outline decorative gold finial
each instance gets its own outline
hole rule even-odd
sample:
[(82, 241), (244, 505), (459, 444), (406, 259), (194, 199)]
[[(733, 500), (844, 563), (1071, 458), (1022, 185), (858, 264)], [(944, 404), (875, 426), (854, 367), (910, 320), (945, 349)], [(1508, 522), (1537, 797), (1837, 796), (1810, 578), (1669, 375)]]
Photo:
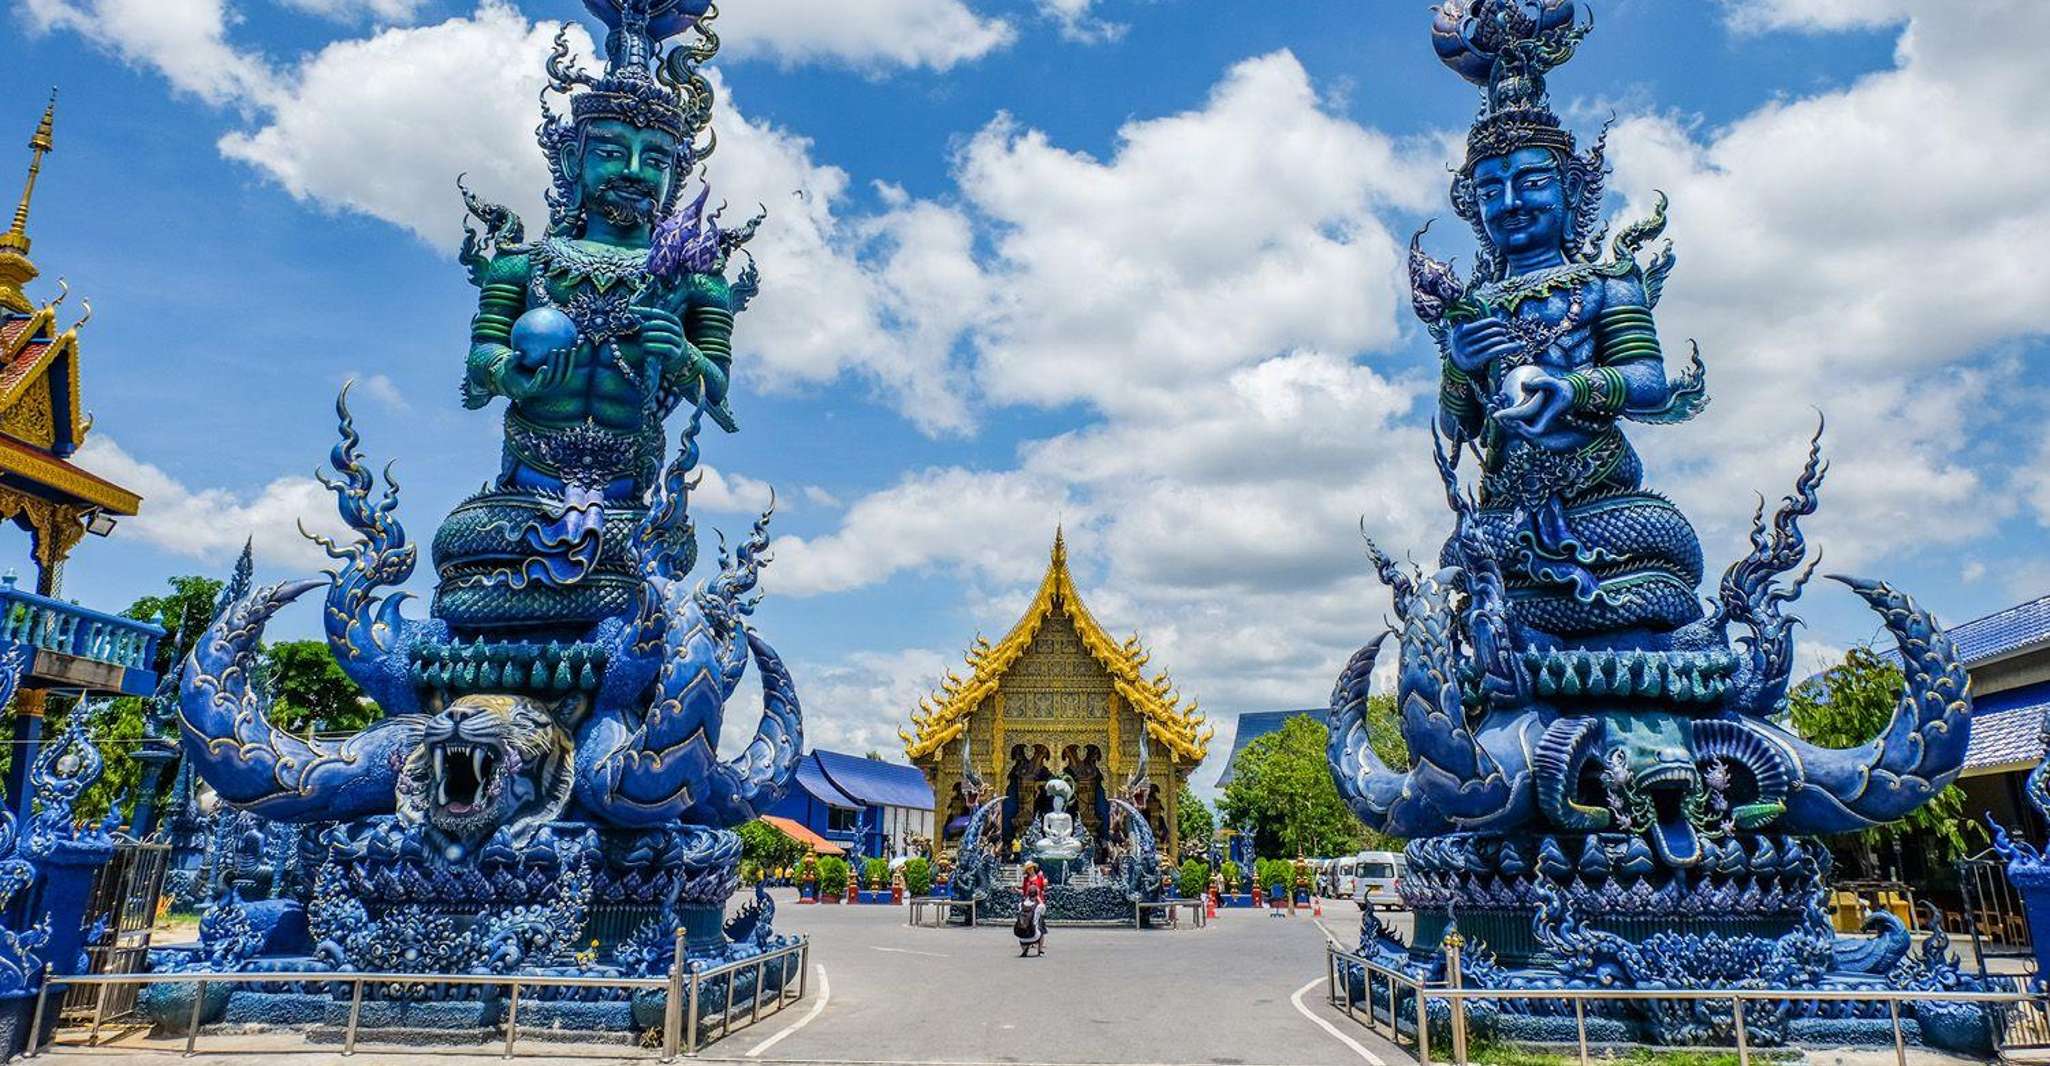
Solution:
[(22, 289), (40, 273), (29, 259), (30, 241), (26, 231), (33, 195), (44, 156), (54, 149), (54, 112), (57, 94), (53, 87), (49, 103), (29, 143), (32, 154), (24, 189), (14, 214), (11, 227), (0, 238), (0, 308), (22, 314), (32, 313), (35, 309)]

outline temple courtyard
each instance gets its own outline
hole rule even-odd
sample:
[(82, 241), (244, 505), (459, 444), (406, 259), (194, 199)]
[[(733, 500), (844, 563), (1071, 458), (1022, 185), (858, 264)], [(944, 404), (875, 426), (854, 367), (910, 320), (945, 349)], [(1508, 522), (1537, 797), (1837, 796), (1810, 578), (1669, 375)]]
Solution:
[[(938, 929), (907, 926), (905, 908), (884, 906), (798, 906), (788, 890), (778, 892), (778, 926), (813, 938), (810, 994), (778, 1015), (707, 1046), (697, 1061), (819, 1064), (823, 1066), (1164, 1066), (1187, 1063), (1275, 1066), (1412, 1064), (1416, 1058), (1328, 1005), (1321, 976), (1326, 935), (1344, 942), (1356, 938), (1356, 911), (1350, 903), (1327, 902), (1321, 917), (1226, 909), (1205, 928), (1139, 931), (1122, 928), (1055, 928), (1045, 957), (1020, 958), (1007, 925)], [(228, 1066), (250, 1062), (254, 1052), (279, 1065), (340, 1061), (336, 1051), (311, 1047), (297, 1034), (235, 1033), (209, 1027), (190, 1062)], [(139, 1030), (107, 1033), (98, 1048), (81, 1047), (82, 1033), (71, 1032), (45, 1056), (143, 1062), (180, 1057), (182, 1039), (149, 1039)], [(367, 1035), (352, 1060), (366, 1066), (502, 1062), (498, 1044), (410, 1048), (376, 1042)], [(560, 1043), (523, 1031), (518, 1058), (598, 1063), (657, 1062), (659, 1052), (612, 1045)], [(1827, 1066), (1879, 1066), (1895, 1059), (1887, 1052), (1810, 1051), (1804, 1061)], [(1976, 1061), (1915, 1049), (1909, 1059), (1920, 1066)]]

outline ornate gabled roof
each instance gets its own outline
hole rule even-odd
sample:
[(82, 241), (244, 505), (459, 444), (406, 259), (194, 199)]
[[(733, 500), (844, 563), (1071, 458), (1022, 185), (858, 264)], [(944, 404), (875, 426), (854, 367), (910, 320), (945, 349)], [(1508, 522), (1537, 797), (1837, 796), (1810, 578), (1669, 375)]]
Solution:
[(124, 516), (136, 514), (141, 500), (135, 493), (67, 462), (83, 443), (92, 425), (80, 406), (79, 329), (92, 314), (88, 301), (84, 316), (67, 328), (58, 327), (58, 314), (66, 293), (42, 305), (30, 299), (22, 287), (40, 274), (28, 255), (31, 245), (27, 232), (31, 203), (43, 157), (53, 149), (54, 93), (30, 142), (32, 155), (27, 179), (10, 227), (0, 235), (0, 486), (69, 507), (98, 510)]
[(1167, 672), (1144, 673), (1151, 657), (1136, 635), (1119, 642), (1094, 619), (1079, 595), (1069, 569), (1063, 533), (1057, 530), (1047, 569), (1030, 607), (1008, 633), (994, 645), (979, 635), (967, 653), (968, 677), (949, 671), (938, 692), (924, 699), (912, 718), (915, 735), (900, 730), (909, 758), (920, 759), (961, 738), (976, 707), (995, 692), (1004, 677), (1028, 648), (1044, 623), (1058, 611), (1070, 621), (1088, 652), (1110, 675), (1114, 690), (1140, 715), (1150, 738), (1186, 762), (1200, 762), (1214, 733), (1193, 699), (1185, 708)]

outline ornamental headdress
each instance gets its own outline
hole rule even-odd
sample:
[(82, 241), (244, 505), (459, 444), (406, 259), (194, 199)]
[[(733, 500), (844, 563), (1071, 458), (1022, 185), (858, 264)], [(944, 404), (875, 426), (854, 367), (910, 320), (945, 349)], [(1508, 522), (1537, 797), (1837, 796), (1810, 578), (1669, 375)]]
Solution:
[[(680, 178), (712, 153), (717, 143), (710, 129), (715, 93), (699, 66), (716, 56), (720, 41), (709, 25), (718, 13), (710, 0), (584, 0), (586, 7), (606, 25), (604, 72), (595, 76), (581, 69), (571, 58), (567, 25), (556, 36), (554, 50), (545, 64), (549, 82), (542, 94), (543, 119), (536, 136), (551, 166), (553, 185), (548, 195), (552, 232), (571, 230), (583, 216), (577, 184), (567, 172), (566, 157), (579, 146), (588, 122), (608, 119), (671, 132), (678, 141), (676, 172)], [(564, 121), (548, 104), (549, 92), (570, 97), (570, 118)], [(674, 205), (685, 182), (675, 181), (661, 211), (666, 215)], [(664, 50), (666, 42), (694, 31), (693, 39)]]
[(1476, 163), (1527, 148), (1541, 148), (1554, 153), (1578, 195), (1568, 242), (1568, 257), (1588, 261), (1600, 252), (1600, 209), (1606, 174), (1604, 155), (1606, 131), (1585, 154), (1577, 154), (1575, 138), (1550, 107), (1545, 75), (1569, 61), (1593, 24), (1579, 21), (1576, 0), (1444, 0), (1435, 10), (1431, 39), (1439, 58), (1451, 69), (1483, 91), (1483, 104), (1468, 134), (1466, 159), (1453, 180), (1452, 202), (1459, 215), (1473, 226), (1483, 248), (1482, 274), (1500, 275), (1500, 264), (1480, 224), (1471, 178)]

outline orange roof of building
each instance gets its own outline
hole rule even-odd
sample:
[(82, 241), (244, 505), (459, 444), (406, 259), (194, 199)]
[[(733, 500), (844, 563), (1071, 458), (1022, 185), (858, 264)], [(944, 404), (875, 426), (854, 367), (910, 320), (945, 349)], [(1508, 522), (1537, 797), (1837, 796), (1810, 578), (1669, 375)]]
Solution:
[(772, 815), (760, 815), (761, 820), (771, 825), (798, 842), (809, 846), (821, 855), (842, 855), (846, 852), (843, 847), (817, 834), (802, 824), (791, 819)]

